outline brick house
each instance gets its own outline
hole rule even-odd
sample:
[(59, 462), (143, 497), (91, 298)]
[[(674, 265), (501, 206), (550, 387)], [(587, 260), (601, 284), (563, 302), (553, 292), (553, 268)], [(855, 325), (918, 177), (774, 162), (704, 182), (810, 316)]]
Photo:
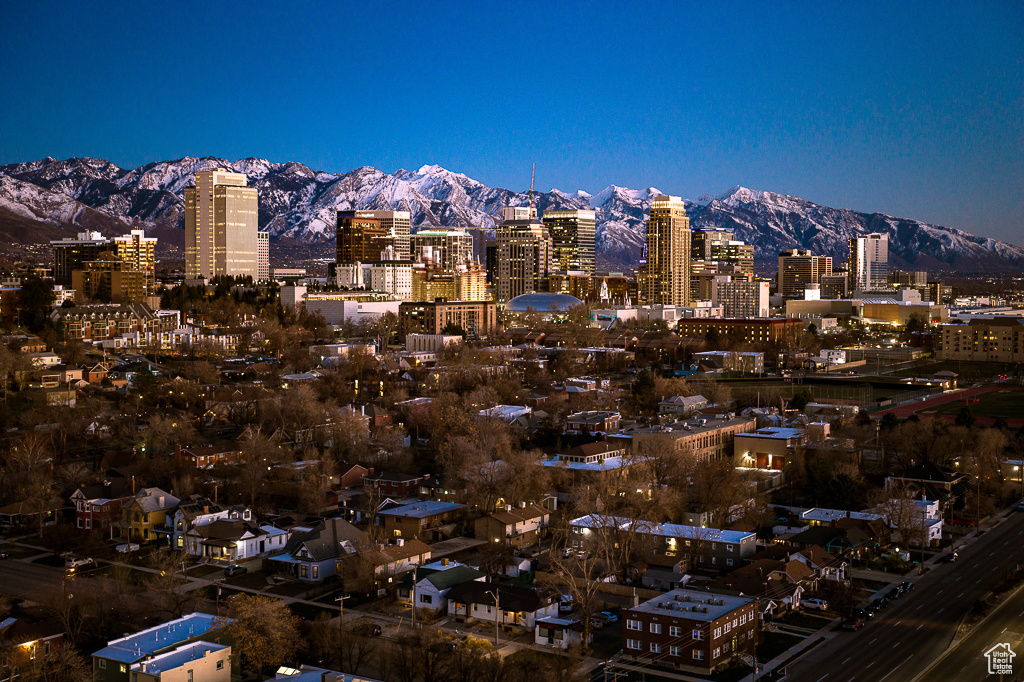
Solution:
[(371, 471), (362, 477), (363, 486), (367, 493), (375, 492), (382, 497), (401, 498), (415, 495), (425, 476), (390, 472), (375, 472)]
[(131, 497), (127, 484), (124, 479), (115, 479), (115, 481), (91, 486), (84, 486), (78, 489), (69, 498), (75, 509), (75, 527), (81, 530), (101, 530), (109, 528), (113, 523), (120, 520), (122, 504)]
[(622, 415), (618, 411), (604, 410), (591, 410), (571, 414), (566, 419), (565, 433), (604, 434), (618, 432)]

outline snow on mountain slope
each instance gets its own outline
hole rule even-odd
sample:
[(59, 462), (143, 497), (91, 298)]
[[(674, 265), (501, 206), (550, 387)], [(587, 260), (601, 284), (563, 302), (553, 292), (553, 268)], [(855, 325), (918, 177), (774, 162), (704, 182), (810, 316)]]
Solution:
[[(212, 157), (187, 157), (125, 170), (103, 159), (74, 158), (61, 161), (51, 158), (0, 167), (0, 206), (18, 215), (56, 225), (70, 226), (106, 220), (163, 229), (184, 227), (184, 193), (198, 170), (221, 169), (244, 173), (259, 193), (259, 223), (273, 235), (316, 244), (333, 240), (337, 210), (356, 209), (409, 210), (414, 225), (480, 226), (493, 230), (503, 206), (524, 206), (530, 201), (527, 193), (489, 187), (461, 173), (452, 172), (435, 164), (388, 174), (369, 166), (338, 174), (316, 171), (298, 162), (276, 163), (252, 157), (232, 162)], [(827, 207), (796, 197), (737, 186), (718, 196), (704, 195), (686, 205), (692, 226), (733, 227), (737, 237), (755, 245), (758, 260), (769, 270), (781, 249), (803, 248), (845, 259), (849, 237), (878, 230), (891, 234), (891, 257), (897, 266), (1003, 269), (1024, 265), (1024, 248), (913, 220)], [(644, 221), (653, 197), (663, 193), (656, 188), (632, 189), (612, 185), (597, 193), (552, 191), (534, 193), (536, 208), (592, 208), (597, 212), (597, 259), (607, 267), (627, 267), (636, 263), (644, 242)]]

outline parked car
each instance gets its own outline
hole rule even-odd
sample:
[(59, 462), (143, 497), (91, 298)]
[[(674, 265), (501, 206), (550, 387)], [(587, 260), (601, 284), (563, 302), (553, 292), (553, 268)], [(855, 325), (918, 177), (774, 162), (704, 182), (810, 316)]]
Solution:
[(888, 603), (888, 599), (885, 597), (881, 597), (876, 599), (870, 604), (869, 603), (868, 609), (876, 611), (881, 610), (887, 607)]
[(912, 591), (915, 587), (915, 583), (910, 581), (904, 581), (898, 586), (903, 589), (904, 593)]
[(952, 563), (956, 561), (958, 557), (958, 553), (954, 551), (950, 553), (943, 556), (940, 561), (943, 563)]
[(5, 559), (9, 558), (9, 551), (5, 549), (0, 549), (0, 559)]
[(905, 588), (901, 585), (898, 585), (890, 591), (886, 596), (889, 600), (893, 600), (898, 599), (906, 592)]
[(235, 565), (232, 565), (225, 568), (224, 573), (225, 575), (230, 577), (247, 573), (247, 567)]
[(614, 623), (619, 621), (619, 616), (614, 613), (610, 611), (602, 611), (599, 615), (604, 617), (604, 618), (607, 623)]
[(559, 602), (559, 613), (566, 614), (571, 613), (575, 607), (573, 596), (571, 595), (562, 595)]
[(851, 613), (851, 617), (858, 618), (870, 619), (874, 617), (874, 612), (866, 608), (856, 608)]
[(92, 558), (84, 557), (79, 558), (72, 555), (67, 557), (65, 563), (65, 568), (69, 571), (73, 572), (80, 568), (92, 565), (94, 565), (94, 561)]
[(859, 617), (851, 615), (843, 619), (842, 625), (842, 629), (847, 630), (856, 630), (865, 625), (866, 621), (864, 617)]
[(126, 553), (138, 551), (140, 549), (140, 545), (136, 543), (128, 543), (124, 544), (116, 545), (116, 551), (120, 553)]
[(826, 610), (828, 606), (827, 601), (823, 599), (812, 598), (810, 599), (802, 599), (801, 603), (805, 608), (822, 611)]

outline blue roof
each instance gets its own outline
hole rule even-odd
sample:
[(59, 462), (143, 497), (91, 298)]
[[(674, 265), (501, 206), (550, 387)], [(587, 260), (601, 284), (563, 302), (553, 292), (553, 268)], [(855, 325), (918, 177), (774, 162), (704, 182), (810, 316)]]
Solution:
[(178, 648), (173, 651), (154, 657), (143, 663), (137, 663), (132, 666), (134, 670), (144, 664), (146, 673), (161, 673), (178, 668), (190, 661), (201, 659), (211, 652), (220, 651), (231, 648), (226, 645), (217, 644), (203, 641), (199, 641)]
[(466, 505), (456, 503), (428, 500), (389, 509), (378, 512), (382, 515), (407, 517), (412, 518), (422, 518), (450, 511), (464, 509)]
[(204, 635), (212, 628), (218, 617), (208, 614), (196, 612), (154, 627), (108, 642), (108, 646), (94, 653), (95, 657), (128, 663), (132, 663), (145, 657)]
[(564, 312), (575, 306), (582, 304), (582, 300), (568, 294), (552, 293), (532, 293), (517, 296), (508, 301), (505, 308), (511, 312), (526, 312), (531, 308), (539, 313), (549, 312), (554, 308), (558, 312)]

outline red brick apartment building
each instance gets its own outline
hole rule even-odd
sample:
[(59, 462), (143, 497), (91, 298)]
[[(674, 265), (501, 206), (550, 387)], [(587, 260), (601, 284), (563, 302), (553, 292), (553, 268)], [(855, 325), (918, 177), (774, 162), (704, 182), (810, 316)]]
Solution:
[(737, 652), (751, 651), (756, 643), (757, 619), (756, 598), (711, 593), (699, 590), (675, 589), (623, 612), (623, 654), (640, 662), (656, 664), (663, 667), (709, 675), (717, 666), (728, 663)]

